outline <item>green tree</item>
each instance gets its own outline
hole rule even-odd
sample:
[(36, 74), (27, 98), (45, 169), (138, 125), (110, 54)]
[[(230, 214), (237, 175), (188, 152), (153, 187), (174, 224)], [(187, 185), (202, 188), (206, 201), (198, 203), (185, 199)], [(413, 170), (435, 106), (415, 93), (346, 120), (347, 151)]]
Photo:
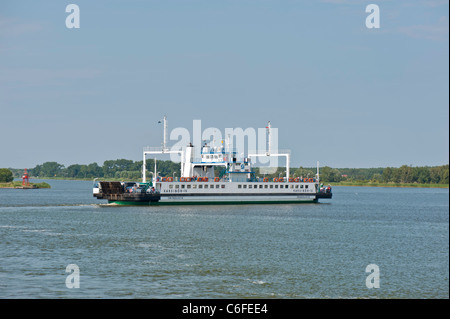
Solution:
[(39, 176), (49, 177), (62, 176), (63, 168), (64, 170), (64, 165), (60, 164), (56, 162), (46, 162), (41, 165)]
[(293, 172), (293, 176), (297, 177), (306, 178), (315, 177), (315, 173), (312, 170), (303, 168), (301, 165), (300, 167)]
[(77, 164), (75, 164), (67, 167), (66, 171), (67, 175), (67, 177), (74, 178), (80, 177), (79, 174), (81, 169), (81, 165)]
[(116, 176), (116, 172), (131, 170), (133, 165), (133, 160), (119, 159), (117, 160), (109, 160), (105, 161), (102, 167), (104, 176), (107, 177), (114, 177)]
[(391, 167), (385, 167), (387, 168), (383, 169), (382, 177), (384, 182), (387, 183), (391, 181), (392, 179), (393, 171)]
[(41, 175), (41, 173), (42, 165), (35, 165), (37, 166), (29, 170), (29, 174), (30, 176), (34, 176), (37, 177)]
[(412, 183), (413, 180), (412, 179), (413, 175), (412, 174), (413, 171), (411, 166), (403, 165), (399, 168), (400, 182), (403, 183)]
[(12, 171), (6, 168), (1, 168), (0, 171), (0, 182), (6, 183), (11, 182), (12, 182), (14, 178), (13, 175)]
[(421, 184), (425, 184), (430, 182), (430, 171), (428, 167), (414, 167), (413, 170), (414, 182), (420, 183)]
[(392, 171), (391, 181), (395, 183), (400, 183), (401, 179), (400, 173), (400, 169), (398, 168), (393, 168)]
[(325, 182), (338, 182), (342, 180), (342, 176), (341, 172), (337, 169), (334, 169), (330, 167), (326, 166), (324, 167), (323, 167), (320, 173), (320, 179)]
[(431, 183), (433, 183), (437, 184), (441, 182), (440, 167), (431, 167), (430, 170), (430, 175)]
[(440, 180), (442, 184), (449, 184), (449, 164), (442, 166), (441, 173), (441, 178)]
[(92, 177), (90, 178), (97, 177), (103, 177), (103, 171), (101, 167), (95, 162), (90, 164), (87, 167), (87, 173), (88, 177)]
[(378, 173), (375, 173), (372, 177), (371, 181), (374, 182), (378, 183), (382, 181), (383, 179), (382, 175)]

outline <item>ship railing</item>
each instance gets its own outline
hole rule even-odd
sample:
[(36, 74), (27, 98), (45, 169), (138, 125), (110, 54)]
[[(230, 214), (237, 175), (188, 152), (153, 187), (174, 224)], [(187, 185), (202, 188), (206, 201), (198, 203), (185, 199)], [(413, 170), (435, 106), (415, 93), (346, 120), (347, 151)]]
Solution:
[[(161, 147), (144, 147), (143, 150), (145, 152), (163, 152), (163, 148)], [(168, 150), (167, 148), (166, 150)]]
[(175, 153), (179, 154), (183, 151), (181, 150), (174, 150), (169, 148), (155, 147), (144, 147), (143, 150), (144, 153), (151, 154), (170, 154)]
[(238, 152), (239, 151), (235, 148), (229, 148), (231, 149), (226, 148), (222, 148), (221, 150), (216, 150), (212, 148), (208, 151), (203, 151), (203, 148), (200, 153), (203, 154), (228, 154), (232, 153), (233, 154), (237, 154)]
[(285, 154), (291, 154), (291, 150), (289, 149), (279, 149), (271, 150), (269, 153), (268, 150), (262, 149), (264, 150), (249, 150), (248, 153), (250, 155), (264, 155), (269, 156), (267, 155)]
[(227, 163), (229, 162), (227, 157), (223, 158), (225, 159), (219, 160), (218, 158), (216, 159), (208, 159), (198, 158), (196, 157), (192, 159), (192, 163), (198, 164), (201, 163), (209, 164), (210, 163)]

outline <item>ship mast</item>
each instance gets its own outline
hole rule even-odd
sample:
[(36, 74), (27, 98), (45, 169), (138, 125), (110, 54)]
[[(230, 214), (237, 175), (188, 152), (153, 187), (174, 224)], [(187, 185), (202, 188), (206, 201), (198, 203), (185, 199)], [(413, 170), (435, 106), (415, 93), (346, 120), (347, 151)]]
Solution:
[(167, 151), (167, 126), (168, 128), (167, 121), (167, 116), (165, 115), (163, 119), (163, 143), (162, 148), (163, 152)]
[(272, 148), (272, 130), (270, 121), (268, 121), (268, 123), (266, 127), (267, 131), (267, 139), (268, 141), (267, 148), (266, 152), (258, 152), (254, 154), (248, 154), (248, 157), (268, 156), (279, 157), (286, 157), (286, 181), (290, 180), (289, 179), (290, 173), (290, 152), (287, 151), (279, 154), (277, 149), (276, 153), (272, 153), (271, 146)]
[(319, 175), (319, 161), (317, 161), (317, 175), (316, 173), (317, 182), (321, 181), (320, 180)]

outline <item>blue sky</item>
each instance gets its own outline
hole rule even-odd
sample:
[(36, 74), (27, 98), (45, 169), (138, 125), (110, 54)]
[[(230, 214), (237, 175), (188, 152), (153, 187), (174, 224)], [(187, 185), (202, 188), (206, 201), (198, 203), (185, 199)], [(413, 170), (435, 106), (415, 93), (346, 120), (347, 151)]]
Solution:
[[(0, 2), (0, 167), (29, 168), (47, 161), (56, 161), (65, 165), (97, 163), (101, 166), (104, 160), (122, 158), (141, 160), (142, 146), (160, 146), (162, 133), (157, 121), (167, 114), (170, 128), (185, 127), (192, 131), (192, 120), (201, 119), (203, 128), (216, 127), (224, 131), (226, 127), (263, 128), (269, 119), (279, 133), (279, 147), (292, 149), (292, 166), (314, 167), (316, 162), (333, 167), (366, 167), (443, 165), (449, 163), (449, 1), (365, 1), (353, 0), (303, 1), (235, 0), (199, 1), (27, 1), (17, 0)], [(80, 29), (67, 29), (65, 23), (66, 17), (65, 6), (72, 2), (80, 7)], [(367, 29), (365, 8), (372, 2), (380, 7), (380, 29)]]

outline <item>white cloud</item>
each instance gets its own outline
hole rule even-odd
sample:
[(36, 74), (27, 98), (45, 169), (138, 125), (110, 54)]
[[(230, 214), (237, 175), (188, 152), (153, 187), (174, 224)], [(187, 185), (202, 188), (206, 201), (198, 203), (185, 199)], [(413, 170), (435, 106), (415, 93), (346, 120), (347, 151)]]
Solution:
[(29, 86), (64, 85), (64, 81), (71, 80), (82, 80), (96, 78), (101, 72), (100, 70), (87, 68), (72, 68), (52, 70), (53, 69), (33, 68), (22, 68), (16, 69), (8, 68), (4, 68), (0, 70), (0, 82), (4, 86), (17, 86), (15, 85), (24, 86), (22, 85)]
[(0, 37), (14, 37), (29, 33), (37, 32), (42, 30), (43, 28), (41, 24), (30, 22), (21, 22), (16, 19), (4, 17), (0, 17)]
[(441, 17), (437, 23), (430, 25), (417, 25), (402, 27), (398, 29), (399, 32), (413, 38), (417, 38), (433, 40), (440, 41), (448, 41), (449, 33), (449, 18), (446, 16)]

